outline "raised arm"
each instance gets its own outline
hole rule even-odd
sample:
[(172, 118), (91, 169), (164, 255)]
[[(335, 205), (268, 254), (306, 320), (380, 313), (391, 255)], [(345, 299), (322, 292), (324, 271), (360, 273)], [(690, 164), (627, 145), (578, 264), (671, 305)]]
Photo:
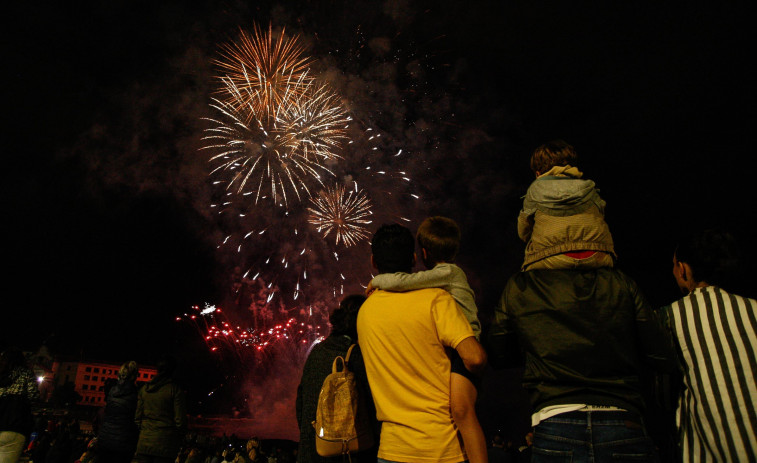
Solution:
[(437, 266), (430, 270), (422, 271), (411, 273), (402, 273), (380, 274), (373, 278), (371, 284), (374, 288), (384, 290), (401, 292), (427, 288), (442, 287), (448, 283), (451, 272), (450, 266)]

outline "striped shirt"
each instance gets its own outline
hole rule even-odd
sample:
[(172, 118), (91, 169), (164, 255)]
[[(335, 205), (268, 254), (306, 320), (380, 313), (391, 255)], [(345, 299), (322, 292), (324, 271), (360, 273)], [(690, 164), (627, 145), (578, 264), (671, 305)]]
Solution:
[(677, 419), (681, 449), (684, 462), (704, 462), (717, 461), (738, 462), (757, 461), (757, 387), (754, 382), (757, 371), (757, 301), (731, 294), (717, 287), (710, 286), (696, 289), (687, 296), (664, 308), (669, 327), (680, 350), (684, 387), (680, 398)]

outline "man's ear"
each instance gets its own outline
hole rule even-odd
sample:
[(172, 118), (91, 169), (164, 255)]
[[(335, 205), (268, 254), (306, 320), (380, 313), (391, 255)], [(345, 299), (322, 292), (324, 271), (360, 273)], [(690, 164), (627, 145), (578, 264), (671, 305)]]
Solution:
[(427, 252), (425, 248), (421, 248), (422, 253), (422, 257), (423, 261), (426, 261), (428, 259), (427, 254)]
[(685, 273), (683, 274), (684, 280), (691, 283), (693, 289), (697, 287), (704, 282), (700, 280), (697, 280), (693, 270), (691, 266), (688, 263), (684, 262), (682, 263)]

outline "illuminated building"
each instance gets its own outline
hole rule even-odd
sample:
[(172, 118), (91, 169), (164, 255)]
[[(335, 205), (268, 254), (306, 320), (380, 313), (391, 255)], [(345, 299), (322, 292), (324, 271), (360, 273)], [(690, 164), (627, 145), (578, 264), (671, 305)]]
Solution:
[[(105, 406), (105, 388), (109, 381), (115, 383), (121, 365), (101, 362), (73, 361), (56, 360), (53, 364), (52, 373), (52, 378), (45, 376), (44, 381), (51, 380), (56, 388), (70, 382), (74, 383), (74, 389), (81, 397), (78, 405)], [(138, 386), (149, 381), (157, 374), (157, 370), (150, 366), (140, 366), (137, 381)]]

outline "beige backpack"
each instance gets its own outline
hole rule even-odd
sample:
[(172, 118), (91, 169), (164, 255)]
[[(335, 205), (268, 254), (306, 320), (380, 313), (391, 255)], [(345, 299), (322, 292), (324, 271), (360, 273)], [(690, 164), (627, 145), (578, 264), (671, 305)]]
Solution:
[(367, 414), (365, 403), (366, 398), (360, 397), (354, 375), (347, 367), (350, 355), (355, 344), (349, 347), (344, 358), (340, 356), (336, 357), (332, 365), (332, 373), (325, 378), (319, 396), (316, 414), (316, 420), (312, 423), (315, 429), (316, 439), (316, 450), (319, 455), (327, 457), (353, 453), (371, 448), (374, 444), (374, 440), (370, 418)]

